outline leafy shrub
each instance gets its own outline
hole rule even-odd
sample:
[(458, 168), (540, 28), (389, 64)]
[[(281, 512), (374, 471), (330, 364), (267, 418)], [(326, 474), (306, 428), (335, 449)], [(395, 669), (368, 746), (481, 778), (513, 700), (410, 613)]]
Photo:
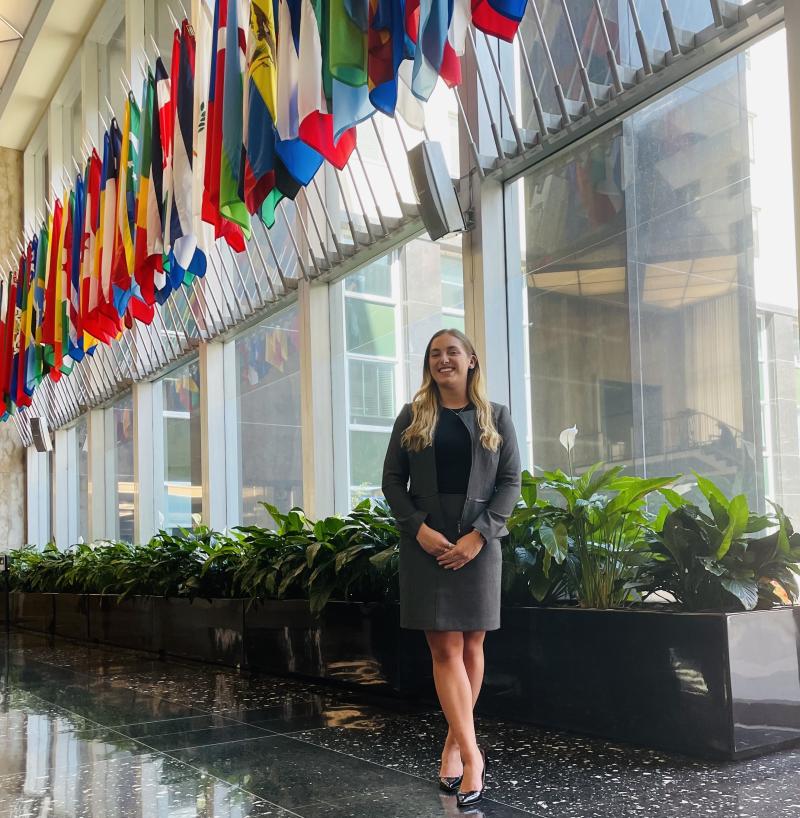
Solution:
[(768, 608), (778, 604), (797, 603), (799, 592), (796, 573), (800, 559), (800, 534), (796, 533), (780, 506), (774, 504), (775, 514), (759, 515), (750, 511), (745, 495), (741, 494), (728, 500), (714, 483), (697, 475), (698, 487), (708, 503), (708, 513), (693, 504), (679, 504), (671, 510), (667, 509), (648, 538), (648, 560), (640, 566), (633, 586), (648, 592), (668, 592), (688, 611)]

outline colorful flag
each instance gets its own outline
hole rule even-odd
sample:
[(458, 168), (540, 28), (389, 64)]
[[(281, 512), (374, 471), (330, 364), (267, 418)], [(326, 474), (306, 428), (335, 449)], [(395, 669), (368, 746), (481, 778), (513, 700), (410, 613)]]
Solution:
[(525, 11), (527, 0), (472, 0), (472, 21), (476, 28), (488, 34), (510, 42), (513, 40)]
[[(405, 54), (405, 0), (370, 0), (370, 25), (368, 35), (368, 72), (370, 101), (374, 107), (389, 116), (394, 116), (397, 100), (397, 72)], [(456, 2), (469, 2), (469, 0), (456, 0)]]
[(129, 302), (128, 306), (131, 317), (148, 324), (153, 320), (155, 297), (155, 271), (162, 263), (162, 248), (150, 241), (148, 231), (151, 209), (157, 209), (151, 179), (153, 142), (153, 129), (155, 100), (155, 79), (149, 69), (144, 85), (143, 100), (141, 112), (139, 144), (140, 148), (134, 245), (134, 275), (137, 286), (137, 295)]
[(417, 45), (414, 57), (411, 88), (415, 96), (422, 101), (427, 101), (434, 89), (441, 70), (448, 40), (448, 33), (453, 12), (453, 0), (408, 0), (406, 11), (406, 29), (411, 39), (416, 41)]
[(74, 191), (75, 195), (72, 231), (69, 273), (70, 287), (68, 335), (68, 350), (70, 358), (75, 361), (80, 361), (84, 356), (84, 343), (81, 310), (81, 280), (83, 233), (85, 222), (86, 198), (86, 188), (82, 175), (77, 175)]
[(223, 117), (226, 39), (225, 35), (227, 16), (227, 0), (217, 0), (215, 7), (212, 44), (216, 44), (216, 49), (212, 48), (210, 69), (204, 166), (204, 193), (202, 209), (202, 219), (214, 227), (215, 238), (223, 237), (236, 252), (244, 252), (245, 244), (244, 235), (240, 226), (223, 217), (220, 210), (220, 186), (223, 131)]
[(183, 284), (189, 285), (195, 276), (203, 276), (206, 271), (206, 256), (199, 248), (192, 221), (193, 190), (194, 182), (192, 162), (195, 49), (194, 33), (188, 21), (183, 20), (180, 37), (177, 76), (172, 76), (176, 108), (172, 176), (173, 192), (171, 209), (168, 220), (171, 245), (170, 266), (181, 272)]
[[(102, 164), (98, 153), (93, 149), (87, 163), (85, 175), (86, 183), (86, 200), (84, 225), (81, 249), (81, 325), (83, 333), (83, 348), (86, 352), (93, 349), (99, 339), (88, 332), (87, 317), (96, 307), (98, 302), (99, 282), (94, 265), (100, 211), (99, 206)], [(51, 226), (50, 234), (51, 238), (54, 232)]]
[(133, 193), (133, 163), (134, 159), (131, 155), (133, 144), (132, 136), (138, 129), (139, 124), (138, 107), (130, 94), (126, 97), (119, 166), (119, 182), (117, 190), (116, 221), (113, 240), (112, 263), (112, 300), (118, 315), (123, 317), (132, 294), (132, 273), (134, 269), (134, 251), (129, 208), (129, 193)]
[(245, 150), (246, 154), (244, 196), (248, 211), (255, 214), (275, 185), (275, 135), (274, 126), (277, 108), (277, 40), (274, 17), (273, 0), (250, 0), (250, 22), (247, 39), (248, 63), (248, 84), (247, 88)]
[[(322, 10), (320, 0), (300, 0), (300, 22), (297, 55), (298, 62), (302, 58), (303, 70), (298, 72), (297, 89), (297, 112), (299, 123), (298, 134), (301, 140), (313, 148), (338, 169), (344, 169), (356, 145), (356, 129), (349, 126), (335, 127), (334, 116), (328, 112), (328, 106), (323, 87), (323, 66), (320, 24)], [(369, 115), (375, 112), (370, 104)], [(332, 102), (336, 106), (335, 94)]]
[[(276, 124), (277, 136), (275, 145), (276, 155), (276, 183), (279, 187), (277, 157), (282, 162), (286, 170), (299, 185), (305, 185), (309, 183), (323, 162), (322, 155), (300, 139), (300, 119), (298, 110), (300, 65), (299, 44), (301, 13), (301, 0), (279, 0), (277, 61), (277, 119)], [(288, 195), (289, 191), (280, 188), (283, 194)]]
[(244, 146), (243, 115), (244, 93), (242, 72), (245, 61), (245, 34), (242, 26), (246, 22), (240, 12), (240, 0), (228, 0), (224, 70), (224, 91), (222, 111), (223, 122), (220, 170), (220, 210), (223, 217), (239, 225), (247, 239), (251, 238), (250, 216), (244, 201)]

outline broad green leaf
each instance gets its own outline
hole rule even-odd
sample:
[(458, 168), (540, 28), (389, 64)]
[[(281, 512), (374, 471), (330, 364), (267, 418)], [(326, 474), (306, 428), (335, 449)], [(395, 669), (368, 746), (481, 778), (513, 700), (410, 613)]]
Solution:
[(754, 610), (758, 603), (758, 586), (756, 581), (752, 580), (729, 578), (724, 578), (719, 581), (725, 589), (739, 600), (745, 610)]

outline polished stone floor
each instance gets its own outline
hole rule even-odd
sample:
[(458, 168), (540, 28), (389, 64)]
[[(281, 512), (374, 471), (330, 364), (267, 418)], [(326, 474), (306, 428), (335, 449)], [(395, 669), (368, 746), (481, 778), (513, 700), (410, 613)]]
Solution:
[(207, 666), (160, 661), (129, 651), (104, 649), (25, 633), (0, 631), (0, 816), (74, 816), (162, 818), (200, 816), (302, 818), (431, 818), (464, 814), (494, 818), (533, 815), (543, 818), (695, 818), (786, 818), (800, 816), (800, 747), (741, 763), (709, 763), (496, 720), (478, 719), (479, 739), (490, 757), (486, 799), (477, 809), (458, 811), (454, 797), (440, 794), (433, 782), (445, 726), (442, 716), (428, 708), (373, 701), (339, 690), (280, 678), (249, 676)]

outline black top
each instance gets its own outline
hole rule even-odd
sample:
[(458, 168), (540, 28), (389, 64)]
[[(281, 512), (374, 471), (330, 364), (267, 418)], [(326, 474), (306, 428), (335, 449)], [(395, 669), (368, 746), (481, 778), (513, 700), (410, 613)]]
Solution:
[[(434, 446), (438, 488), (439, 493), (466, 494), (472, 458), (472, 443), (470, 434), (463, 420), (457, 416), (456, 411), (440, 406), (437, 425), (434, 434)], [(467, 406), (472, 407), (471, 403)]]

